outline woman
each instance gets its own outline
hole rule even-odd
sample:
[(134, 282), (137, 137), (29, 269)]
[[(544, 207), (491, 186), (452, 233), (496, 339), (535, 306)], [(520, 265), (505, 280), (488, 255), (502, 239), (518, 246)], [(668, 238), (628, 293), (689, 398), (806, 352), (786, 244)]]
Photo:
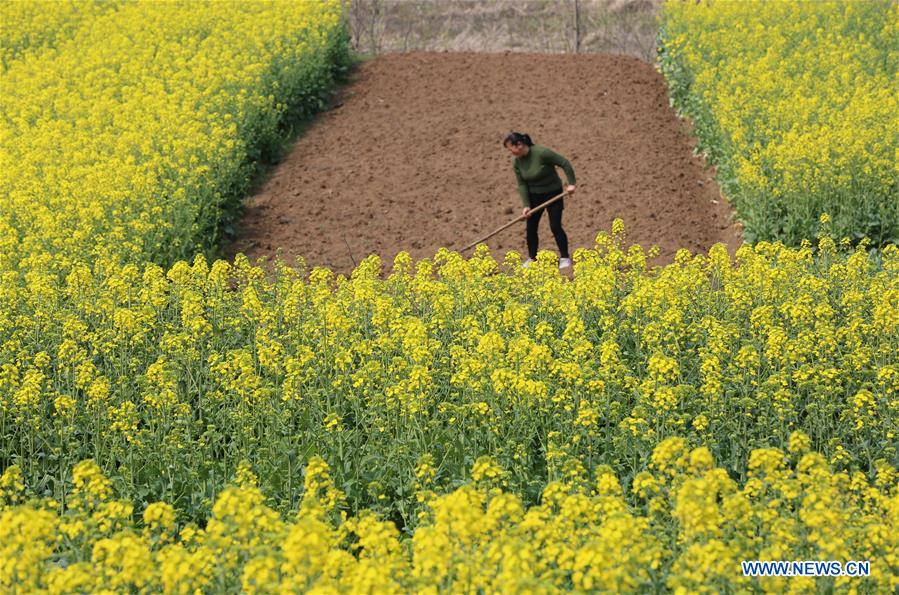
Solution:
[(531, 210), (562, 192), (562, 182), (554, 167), (559, 166), (564, 170), (568, 183), (566, 190), (571, 195), (575, 190), (575, 174), (569, 161), (564, 157), (544, 146), (534, 144), (528, 134), (512, 132), (505, 137), (503, 144), (515, 157), (513, 166), (518, 184), (518, 191), (524, 206), (523, 214), (526, 218), (529, 259), (522, 266), (527, 266), (536, 258), (538, 247), (538, 225), (544, 209), (549, 212), (550, 227), (560, 252), (559, 269), (570, 267), (572, 263), (568, 249), (568, 239), (561, 223), (564, 199), (560, 199), (532, 215)]

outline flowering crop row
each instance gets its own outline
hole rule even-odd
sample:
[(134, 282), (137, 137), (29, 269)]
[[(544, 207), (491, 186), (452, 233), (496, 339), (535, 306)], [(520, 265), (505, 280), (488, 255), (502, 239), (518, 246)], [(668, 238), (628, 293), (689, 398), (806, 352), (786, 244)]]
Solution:
[(415, 469), (426, 463), (441, 491), (461, 486), (476, 458), (489, 453), (507, 472), (506, 487), (533, 503), (549, 481), (607, 463), (628, 483), (641, 471), (654, 445), (675, 434), (705, 446), (737, 479), (744, 478), (752, 448), (786, 446), (789, 433), (802, 429), (837, 468), (873, 473), (879, 460), (896, 463), (899, 427), (899, 250), (888, 248), (879, 264), (861, 248), (840, 257), (829, 237), (821, 237), (817, 259), (809, 246), (796, 250), (766, 243), (741, 248), (734, 264), (721, 244), (707, 256), (681, 251), (673, 265), (649, 272), (639, 245), (624, 252), (619, 220), (615, 235), (599, 234), (597, 248), (576, 253), (575, 278), (570, 282), (543, 256), (535, 267), (519, 271), (514, 252), (502, 266), (518, 273), (496, 275), (498, 264), (483, 250), (469, 261), (445, 249), (415, 265), (401, 252), (389, 277), (381, 280), (378, 256), (369, 256), (349, 280), (318, 267), (308, 273), (282, 265), (273, 279), (240, 257), (234, 263), (178, 262), (168, 272), (153, 264), (77, 266), (62, 283), (38, 275), (19, 285), (12, 276), (0, 281), (0, 467), (18, 463), (31, 487), (61, 500), (74, 463), (92, 457), (110, 476), (120, 494), (136, 503), (164, 499), (194, 520), (203, 518), (240, 460), (248, 460), (259, 473), (261, 486), (287, 512), (300, 498), (299, 472), (312, 454), (325, 458), (354, 510), (370, 507), (410, 529), (416, 521)]
[(834, 233), (856, 240), (866, 235), (879, 245), (899, 242), (899, 95), (895, 91), (899, 57), (895, 40), (899, 37), (899, 4), (885, 0), (860, 1), (776, 2), (718, 0), (710, 2), (669, 2), (664, 5), (660, 41), (660, 69), (668, 81), (673, 105), (694, 121), (701, 148), (718, 167), (718, 179), (744, 224), (746, 240), (782, 240), (793, 247), (812, 235), (817, 217), (826, 211), (833, 219)]
[(83, 0), (57, 0), (51, 5), (46, 2), (27, 0), (20, 0), (13, 2), (4, 2), (0, 7), (3, 25), (0, 29), (0, 70), (5, 70), (13, 60), (24, 59), (28, 56), (37, 54), (47, 48), (53, 48), (74, 37), (82, 26), (91, 24), (92, 19), (114, 9), (127, 0), (95, 0), (87, 2)]
[[(619, 592), (671, 590), (678, 592), (762, 591), (799, 593), (834, 589), (893, 594), (899, 586), (899, 475), (894, 467), (879, 465), (873, 480), (859, 472), (834, 471), (821, 454), (809, 451), (809, 436), (794, 431), (786, 451), (770, 448), (751, 451), (745, 482), (735, 482), (704, 447), (691, 448), (682, 437), (669, 437), (654, 449), (646, 467), (626, 490), (609, 467), (598, 467), (592, 477), (581, 472), (545, 486), (540, 503), (530, 507), (500, 486), (505, 471), (489, 458), (478, 459), (472, 470), (473, 482), (437, 497), (425, 472), (415, 489), (425, 504), (416, 533), (405, 541), (392, 523), (367, 510), (349, 516), (342, 510), (343, 498), (323, 460), (314, 457), (306, 468), (302, 500), (286, 520), (267, 504), (250, 466), (240, 465), (235, 482), (220, 492), (203, 527), (184, 521), (170, 504), (155, 501), (135, 511), (131, 501), (115, 499), (113, 485), (90, 459), (77, 464), (65, 507), (51, 499), (26, 501), (20, 468), (11, 466), (0, 479), (0, 587), (47, 593), (95, 592), (172, 593), (216, 592), (279, 593), (519, 592), (546, 593), (562, 590)], [(872, 575), (865, 578), (748, 578), (740, 573), (740, 561), (756, 559), (869, 560)]]
[[(62, 5), (62, 11), (82, 11), (82, 26), (56, 38), (52, 51), (35, 52), (26, 59), (12, 59), (2, 73), (0, 133), (0, 270), (64, 275), (77, 262), (92, 262), (100, 253), (120, 263), (153, 261), (165, 265), (205, 249), (208, 254), (222, 239), (261, 159), (279, 143), (285, 124), (320, 108), (337, 72), (345, 69), (348, 52), (339, 1), (277, 2), (230, 2), (205, 5), (185, 2), (128, 2), (109, 10), (106, 4), (77, 3)], [(54, 31), (55, 19), (46, 24), (27, 10), (11, 11), (9, 40), (32, 27)], [(11, 3), (41, 14), (54, 12), (41, 2)]]

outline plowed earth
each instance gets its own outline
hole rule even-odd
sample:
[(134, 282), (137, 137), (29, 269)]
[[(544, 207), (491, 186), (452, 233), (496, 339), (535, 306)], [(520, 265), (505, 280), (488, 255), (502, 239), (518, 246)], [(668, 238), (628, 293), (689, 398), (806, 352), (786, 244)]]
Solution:
[[(372, 252), (381, 255), (387, 273), (397, 252), (407, 250), (414, 259), (432, 257), (439, 247), (458, 249), (518, 216), (521, 210), (510, 156), (501, 141), (509, 130), (523, 131), (570, 159), (578, 181), (575, 196), (565, 199), (563, 222), (572, 250), (593, 247), (598, 230), (609, 230), (615, 217), (623, 218), (629, 243), (658, 244), (662, 252), (651, 264), (669, 263), (679, 247), (702, 253), (721, 241), (732, 255), (741, 242), (740, 230), (701, 156), (695, 156), (688, 122), (679, 119), (671, 108), (663, 78), (652, 66), (632, 57), (600, 54), (562, 55), (507, 53), (415, 53), (383, 55), (360, 65), (326, 111), (320, 114), (246, 203), (236, 240), (223, 251), (228, 259), (243, 251), (253, 262), (265, 255), (269, 264), (276, 254), (290, 261), (302, 254), (308, 266), (326, 266), (347, 275), (361, 259)], [(523, 221), (487, 241), (492, 254), (500, 261), (509, 249), (527, 255)], [(557, 250), (545, 213), (540, 223), (540, 249)]]

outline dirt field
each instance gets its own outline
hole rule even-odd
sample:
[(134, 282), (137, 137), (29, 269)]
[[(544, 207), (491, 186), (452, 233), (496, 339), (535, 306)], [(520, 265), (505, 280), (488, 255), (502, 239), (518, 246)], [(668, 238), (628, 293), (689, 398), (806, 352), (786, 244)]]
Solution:
[[(535, 142), (552, 148), (571, 160), (578, 181), (575, 197), (565, 200), (563, 222), (571, 248), (593, 247), (597, 231), (610, 229), (613, 218), (623, 218), (630, 241), (648, 247), (658, 243), (662, 253), (652, 264), (669, 262), (678, 248), (704, 252), (717, 241), (727, 244), (732, 255), (741, 242), (738, 225), (730, 222), (731, 211), (700, 157), (693, 156), (688, 129), (669, 106), (664, 80), (651, 66), (633, 57), (598, 54), (547, 54), (413, 53), (383, 55), (359, 66), (348, 85), (338, 93), (333, 108), (321, 114), (247, 203), (237, 240), (223, 252), (227, 259), (242, 251), (253, 261), (262, 256), (273, 257), (279, 249), (288, 260), (301, 253), (309, 266), (324, 265), (347, 275), (366, 254), (380, 253), (388, 270), (397, 251), (407, 250), (414, 259), (431, 257), (440, 246), (458, 249), (516, 217), (521, 211), (510, 154), (501, 146), (502, 137), (511, 129), (529, 133)], [(498, 260), (511, 248), (527, 256), (523, 221), (486, 242)], [(540, 248), (557, 249), (544, 214), (540, 224)]]

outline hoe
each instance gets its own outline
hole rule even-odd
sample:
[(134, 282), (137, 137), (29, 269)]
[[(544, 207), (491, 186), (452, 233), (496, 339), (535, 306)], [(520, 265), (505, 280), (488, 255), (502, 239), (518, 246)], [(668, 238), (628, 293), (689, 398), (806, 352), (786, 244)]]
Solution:
[[(485, 236), (467, 245), (459, 250), (460, 253), (463, 252), (495, 235), (519, 221), (523, 220), (527, 217), (522, 214)], [(564, 197), (567, 193), (564, 189), (563, 192), (531, 210), (530, 215), (548, 206), (554, 202)]]

